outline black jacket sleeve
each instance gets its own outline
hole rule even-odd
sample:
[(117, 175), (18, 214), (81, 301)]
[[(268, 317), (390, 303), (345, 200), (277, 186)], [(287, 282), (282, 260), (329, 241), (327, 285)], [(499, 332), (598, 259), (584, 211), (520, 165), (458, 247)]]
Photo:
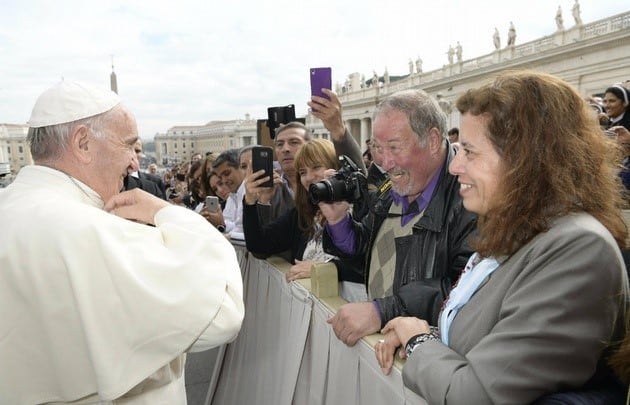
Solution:
[(442, 279), (425, 279), (412, 282), (401, 287), (398, 294), (380, 299), (376, 299), (381, 314), (382, 328), (390, 320), (399, 316), (414, 316), (418, 318), (426, 320), (430, 325), (437, 326), (440, 311), (443, 303), (450, 290), (450, 282), (444, 278)]
[(296, 232), (295, 222), (297, 217), (297, 212), (295, 208), (288, 211), (281, 216), (275, 221), (263, 226), (260, 221), (257, 205), (243, 204), (243, 223), (244, 233), (247, 250), (256, 254), (268, 256), (292, 249), (294, 240), (300, 237)]
[(337, 266), (338, 281), (346, 281), (358, 283), (364, 283), (364, 276), (362, 271), (350, 262), (342, 260), (337, 259), (333, 259), (332, 262)]
[(335, 246), (328, 232), (324, 230), (323, 237), (323, 247), (325, 252), (338, 258), (335, 263), (339, 271), (339, 275), (344, 277), (343, 280), (348, 281), (361, 282), (365, 283), (365, 264), (366, 260), (365, 256), (368, 245), (366, 242), (361, 242), (367, 239), (367, 235), (362, 235), (366, 231), (360, 222), (355, 221), (351, 218), (353, 231), (355, 235), (357, 252), (353, 253), (345, 253)]

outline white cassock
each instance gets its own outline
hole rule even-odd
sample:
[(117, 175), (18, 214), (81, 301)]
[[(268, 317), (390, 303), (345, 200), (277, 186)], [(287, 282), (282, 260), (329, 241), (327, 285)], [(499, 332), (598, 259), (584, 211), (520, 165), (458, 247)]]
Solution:
[(43, 166), (26, 166), (0, 196), (0, 404), (64, 403), (81, 399), (78, 403), (105, 403), (117, 399), (119, 404), (186, 404), (183, 375), (186, 350), (207, 349), (231, 341), (239, 331), (244, 313), (241, 275), (234, 249), (224, 236), (197, 213), (177, 206), (164, 207), (156, 214), (154, 227), (129, 221), (103, 211), (103, 203), (93, 190), (63, 173)]

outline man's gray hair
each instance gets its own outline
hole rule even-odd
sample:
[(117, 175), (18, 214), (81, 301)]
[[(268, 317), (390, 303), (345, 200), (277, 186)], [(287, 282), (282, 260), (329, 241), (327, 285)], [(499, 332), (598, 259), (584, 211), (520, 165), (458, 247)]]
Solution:
[(376, 118), (380, 114), (394, 110), (404, 113), (407, 117), (411, 128), (419, 137), (419, 144), (424, 148), (427, 144), (427, 134), (431, 128), (436, 128), (444, 140), (446, 137), (447, 117), (435, 99), (422, 90), (418, 89), (396, 92), (379, 103), (374, 111), (373, 118)]
[(35, 128), (28, 128), (27, 141), (30, 145), (31, 155), (35, 161), (54, 161), (59, 159), (67, 149), (70, 135), (76, 126), (84, 125), (92, 131), (95, 137), (100, 138), (104, 137), (106, 127), (110, 123), (115, 112), (124, 108), (120, 103), (110, 110), (101, 114), (71, 122)]

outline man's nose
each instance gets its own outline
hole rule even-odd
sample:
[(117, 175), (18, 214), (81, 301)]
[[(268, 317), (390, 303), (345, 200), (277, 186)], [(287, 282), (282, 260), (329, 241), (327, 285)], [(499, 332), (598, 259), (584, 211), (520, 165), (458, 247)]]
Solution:
[(382, 153), (381, 156), (381, 162), (382, 160), (381, 167), (386, 171), (388, 171), (397, 166), (392, 156), (387, 153)]

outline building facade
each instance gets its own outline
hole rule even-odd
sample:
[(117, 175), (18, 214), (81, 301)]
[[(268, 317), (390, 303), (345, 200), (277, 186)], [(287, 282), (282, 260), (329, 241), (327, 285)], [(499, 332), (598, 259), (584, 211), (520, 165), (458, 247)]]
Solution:
[[(376, 85), (366, 85), (357, 72), (349, 75), (344, 86), (337, 86), (342, 104), (346, 127), (361, 145), (371, 136), (372, 115), (378, 102), (388, 95), (400, 90), (420, 88), (437, 98), (447, 115), (449, 128), (459, 125), (459, 113), (454, 107), (455, 99), (465, 91), (492, 80), (497, 74), (507, 70), (528, 69), (544, 72), (560, 77), (572, 84), (585, 96), (600, 95), (611, 84), (628, 81), (630, 77), (630, 11), (588, 24), (576, 24), (566, 29), (559, 29), (549, 35), (527, 43), (510, 45), (503, 48), (498, 47), (494, 52), (473, 59), (451, 62), (439, 69), (426, 72), (418, 71), (391, 81), (387, 77), (379, 78)], [(317, 128), (319, 120), (307, 116), (307, 125)]]
[[(441, 68), (425, 72), (421, 71), (421, 60), (410, 66), (410, 74), (403, 76), (390, 77), (387, 72), (381, 77), (375, 75), (366, 82), (363, 75), (356, 72), (349, 74), (342, 85), (337, 84), (335, 88), (343, 105), (343, 116), (347, 129), (362, 147), (371, 136), (373, 111), (380, 100), (396, 91), (419, 88), (434, 96), (447, 114), (449, 128), (459, 125), (459, 114), (453, 106), (457, 97), (469, 88), (473, 88), (493, 79), (499, 73), (507, 70), (530, 69), (555, 75), (573, 84), (583, 96), (600, 94), (613, 83), (624, 82), (630, 79), (630, 11), (587, 24), (577, 23), (570, 27), (559, 29), (549, 35), (530, 42), (519, 44), (512, 43), (502, 48), (497, 45), (494, 52), (468, 60), (462, 60), (459, 54)], [(199, 152), (208, 150), (219, 151), (229, 148), (246, 146), (256, 141), (256, 122), (248, 119), (244, 121), (212, 122), (200, 127), (185, 127), (183, 134), (180, 126), (172, 128), (165, 134), (156, 136), (156, 152), (159, 161), (170, 161), (176, 148), (179, 158), (189, 158), (193, 150)], [(309, 114), (304, 119), (314, 138), (330, 137), (320, 120)], [(185, 154), (182, 147), (185, 142), (189, 144)]]
[(209, 152), (219, 153), (228, 149), (251, 145), (257, 143), (257, 131), (256, 122), (247, 115), (244, 120), (212, 121), (200, 126), (176, 126), (171, 128), (164, 134), (158, 134), (154, 137), (156, 158), (158, 163), (164, 166), (169, 166), (191, 160), (192, 154), (199, 153), (203, 155)]
[(26, 137), (28, 132), (28, 126), (24, 124), (0, 124), (0, 175), (4, 175), (9, 171), (14, 175), (23, 167), (33, 163), (29, 147), (26, 141)]

